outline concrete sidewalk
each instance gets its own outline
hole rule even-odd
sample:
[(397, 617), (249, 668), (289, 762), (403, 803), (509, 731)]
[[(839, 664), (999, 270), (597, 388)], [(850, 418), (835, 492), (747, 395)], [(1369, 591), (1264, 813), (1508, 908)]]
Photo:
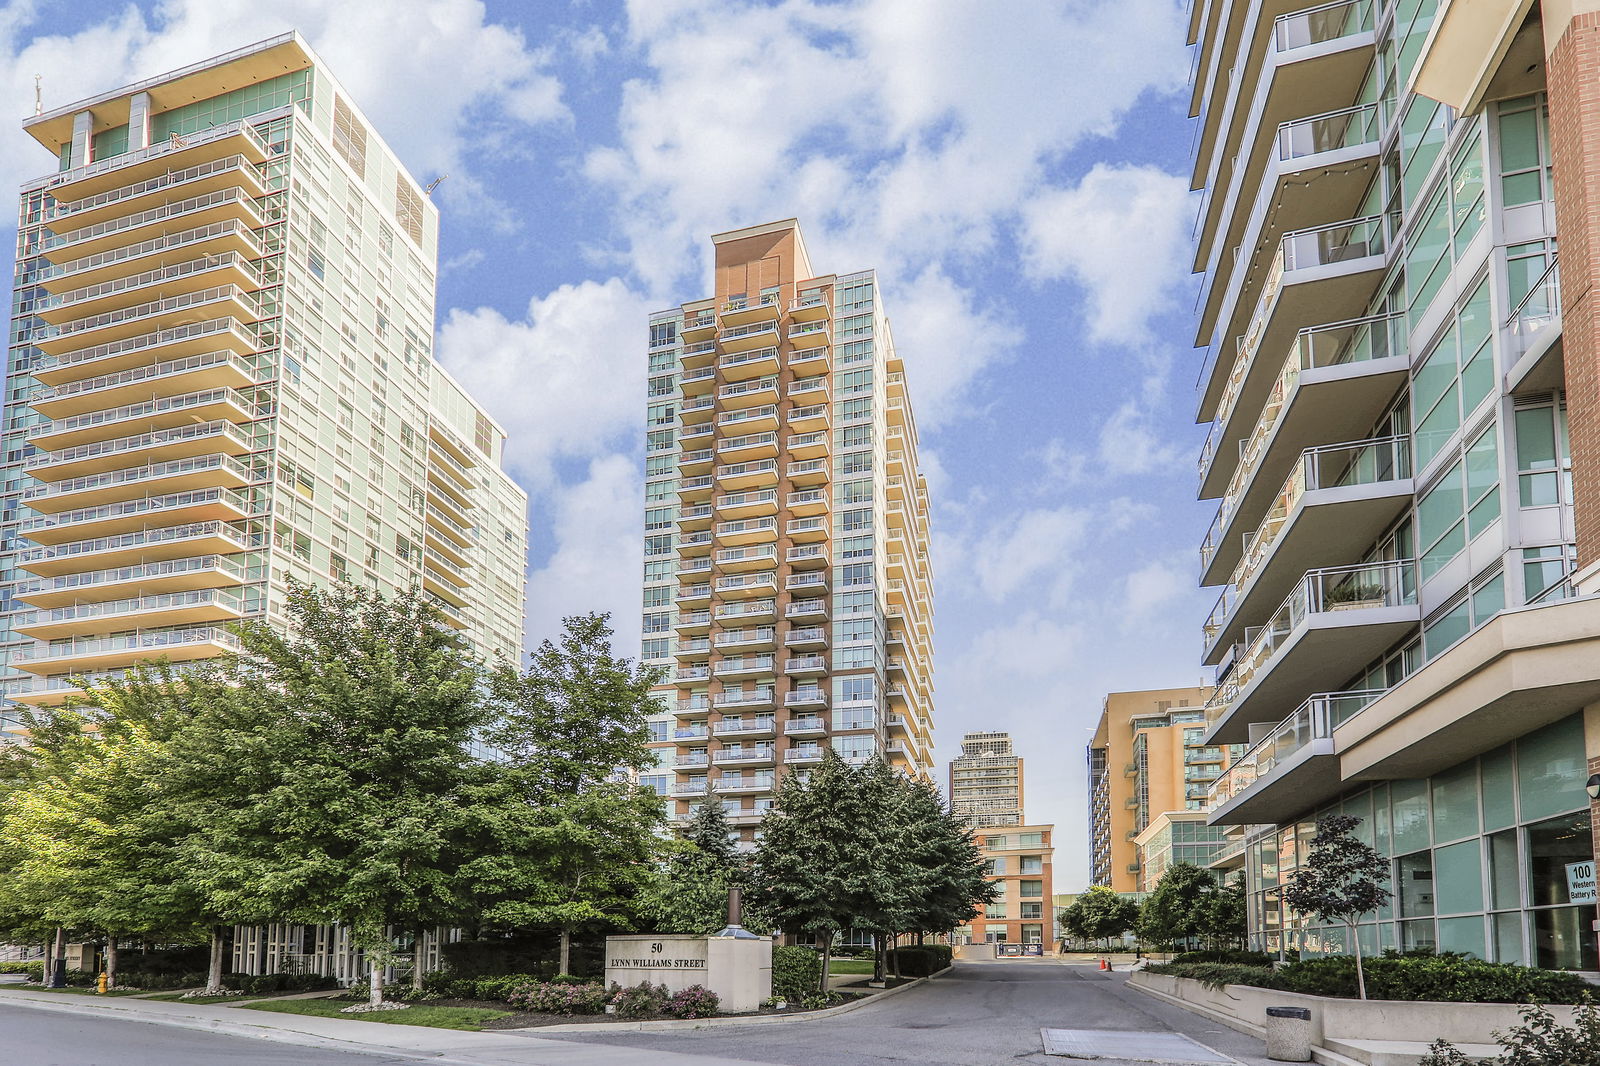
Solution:
[(447, 1066), (661, 1066), (743, 1066), (747, 1061), (716, 1056), (601, 1046), (541, 1038), (528, 1029), (478, 1033), (362, 1021), (251, 1011), (228, 1005), (203, 1005), (124, 998), (91, 999), (44, 992), (28, 992), (9, 987), (0, 990), (0, 1004), (60, 1013), (184, 1028), (318, 1048), (425, 1060)]

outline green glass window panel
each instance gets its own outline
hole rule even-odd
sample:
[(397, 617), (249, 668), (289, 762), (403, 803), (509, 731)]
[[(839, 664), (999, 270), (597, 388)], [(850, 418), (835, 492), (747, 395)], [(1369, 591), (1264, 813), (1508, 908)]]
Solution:
[(1426, 626), (1423, 635), (1425, 656), (1431, 660), (1467, 635), (1471, 628), (1469, 602), (1463, 598), (1458, 604)]
[(1432, 853), (1427, 850), (1413, 854), (1402, 856), (1397, 861), (1398, 884), (1396, 893), (1398, 897), (1401, 918), (1429, 917), (1435, 913), (1435, 882)]
[(1460, 427), (1459, 403), (1456, 384), (1452, 381), (1439, 403), (1428, 415), (1421, 420), (1414, 435), (1415, 469), (1422, 470), (1433, 458), (1437, 456)]
[(1409, 283), (1414, 282), (1409, 299), (1414, 318), (1429, 306), (1449, 273), (1450, 251), (1449, 218), (1445, 190), (1441, 188), (1429, 206), (1423, 222), (1415, 232), (1407, 254), (1406, 273)]
[(1448, 841), (1476, 835), (1479, 831), (1477, 770), (1475, 761), (1470, 761), (1435, 776), (1432, 780), (1432, 801), (1433, 835), (1435, 841)]
[(1462, 465), (1458, 463), (1449, 469), (1437, 483), (1419, 501), (1417, 509), (1417, 530), (1419, 542), (1426, 548), (1441, 538), (1463, 517), (1462, 476)]
[(1507, 172), (1539, 167), (1540, 163), (1536, 109), (1530, 109), (1499, 115), (1499, 135), (1500, 165), (1502, 172)]
[(1405, 205), (1412, 205), (1443, 147), (1445, 136), (1441, 105), (1425, 97), (1414, 96), (1402, 119), (1401, 144), (1403, 163), (1402, 185)]
[(1597, 961), (1596, 934), (1591, 925), (1596, 908), (1591, 904), (1585, 906), (1537, 910), (1531, 916), (1534, 965), (1548, 969), (1594, 970), (1600, 967)]
[(1417, 370), (1412, 384), (1413, 410), (1418, 420), (1435, 406), (1446, 394), (1456, 377), (1458, 357), (1458, 336), (1453, 324), (1441, 338)]
[(126, 124), (100, 133), (93, 138), (93, 159), (98, 161), (126, 153), (128, 149), (129, 128)]
[(1522, 507), (1552, 506), (1559, 502), (1559, 483), (1558, 476), (1554, 471), (1544, 473), (1524, 474), (1519, 477), (1519, 502)]
[(1462, 308), (1458, 315), (1460, 345), (1463, 352), (1472, 354), (1489, 342), (1493, 334), (1492, 310), (1488, 283), (1483, 281), (1474, 291)]
[(1517, 835), (1515, 829), (1494, 834), (1487, 838), (1489, 852), (1491, 907), (1495, 909), (1511, 909), (1521, 907), (1520, 886), (1520, 864), (1518, 856)]
[(1516, 411), (1515, 417), (1518, 469), (1525, 471), (1555, 469), (1557, 465), (1556, 442), (1552, 407), (1543, 407)]
[(1499, 574), (1478, 588), (1472, 595), (1474, 626), (1480, 625), (1505, 608), (1505, 587), (1503, 574)]
[(1476, 439), (1468, 449), (1465, 462), (1467, 497), (1468, 501), (1478, 501), (1486, 493), (1497, 486), (1499, 474), (1498, 450), (1495, 433), (1492, 428)]
[(1427, 783), (1422, 780), (1398, 780), (1390, 783), (1391, 808), (1393, 821), (1392, 850), (1398, 854), (1430, 847)]
[(1535, 170), (1504, 177), (1502, 181), (1502, 196), (1507, 207), (1539, 202), (1542, 197), (1540, 177), (1539, 171)]
[(1480, 863), (1481, 846), (1476, 837), (1467, 841), (1435, 849), (1434, 864), (1437, 913), (1442, 914), (1477, 912), (1483, 910), (1482, 874)]
[(1476, 351), (1462, 370), (1461, 381), (1461, 393), (1462, 411), (1472, 413), (1495, 391), (1494, 378), (1494, 366), (1491, 346), (1485, 345)]
[(1526, 964), (1526, 956), (1522, 936), (1522, 912), (1495, 914), (1492, 918), (1495, 952), (1493, 961), (1501, 963)]
[(1524, 822), (1589, 805), (1584, 783), (1588, 777), (1584, 734), (1581, 715), (1574, 715), (1521, 738), (1516, 745), (1517, 775), (1521, 815)]
[(1451, 191), (1453, 224), (1456, 232), (1455, 247), (1458, 255), (1481, 229), (1486, 219), (1486, 201), (1484, 195), (1484, 165), (1481, 147), (1482, 137), (1479, 132), (1458, 150), (1452, 162)]
[(1485, 924), (1482, 916), (1438, 919), (1438, 952), (1458, 952), (1482, 959), (1486, 958), (1485, 941)]
[(1498, 489), (1473, 505), (1468, 517), (1468, 539), (1475, 538), (1491, 525), (1501, 514), (1500, 493)]
[[(1508, 300), (1511, 306), (1515, 307), (1521, 304), (1544, 274), (1548, 267), (1546, 257), (1542, 253), (1543, 243), (1514, 246), (1508, 252), (1507, 266), (1508, 286)], [(1535, 254), (1523, 254), (1529, 250), (1535, 250)]]
[(1528, 826), (1526, 832), (1529, 903), (1533, 906), (1561, 905), (1570, 902), (1567, 865), (1593, 860), (1593, 851), (1589, 812), (1583, 811), (1564, 815)]

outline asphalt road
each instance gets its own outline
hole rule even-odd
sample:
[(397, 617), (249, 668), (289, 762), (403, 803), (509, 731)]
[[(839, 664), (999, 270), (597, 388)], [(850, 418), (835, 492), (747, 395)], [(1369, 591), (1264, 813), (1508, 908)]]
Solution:
[(1180, 1033), (1251, 1066), (1267, 1063), (1262, 1042), (1122, 986), (1125, 976), (1043, 959), (958, 964), (952, 973), (866, 1009), (822, 1021), (771, 1027), (731, 1028), (612, 1035), (570, 1034), (563, 1039), (722, 1057), (785, 1066), (1011, 1066), (1018, 1063), (1065, 1066), (1081, 1060), (1043, 1055), (1040, 1028), (1090, 1029)]
[[(451, 1063), (493, 1066), (736, 1066), (743, 1063), (791, 1066), (1064, 1066), (1083, 1061), (1043, 1055), (1040, 1028), (1179, 1032), (1248, 1066), (1266, 1066), (1262, 1043), (1123, 987), (1124, 976), (1042, 959), (958, 964), (952, 973), (854, 1012), (813, 1021), (653, 1032), (559, 1034), (543, 1030), (502, 1031), (494, 1042), (468, 1035), (456, 1045), (422, 1053), (421, 1062), (436, 1054)], [(390, 1066), (419, 1062), (417, 1054), (333, 1050), (115, 1018), (90, 1017), (0, 1004), (0, 1066)], [(1111, 1066), (1125, 1060), (1099, 1059), (1100, 1066)]]
[(416, 1059), (364, 1053), (347, 1053), (112, 1018), (101, 1018), (9, 1006), (0, 1002), (0, 1062), (10, 1066), (242, 1066), (395, 1066), (416, 1066)]

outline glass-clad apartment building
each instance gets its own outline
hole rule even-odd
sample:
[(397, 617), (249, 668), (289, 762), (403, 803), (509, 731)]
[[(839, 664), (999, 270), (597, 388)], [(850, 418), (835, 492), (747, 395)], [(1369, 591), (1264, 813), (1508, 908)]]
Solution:
[(388, 592), (417, 586), (484, 656), (520, 657), (527, 497), (500, 468), (505, 433), (442, 369), (432, 352), (439, 213), (305, 43), (291, 33), (33, 117), (24, 125), (56, 168), (22, 187), (0, 469), (0, 673), (13, 703), (46, 705), (148, 658), (196, 661), (236, 647), (227, 624), (247, 617), (282, 622), (288, 584), (350, 581)]
[(1197, 413), (1211, 428), (1198, 465), (1199, 494), (1218, 508), (1200, 551), (1201, 583), (1218, 591), (1201, 633), (1204, 662), (1217, 671), (1205, 741), (1249, 746), (1208, 791), (1207, 819), (1231, 833), (1214, 866), (1242, 873), (1249, 892), (1251, 937), (1260, 948), (1349, 951), (1348, 935), (1284, 911), (1278, 898), (1321, 814), (1342, 810), (1363, 819), (1359, 831), (1390, 857), (1394, 904), (1361, 926), (1362, 948), (1434, 948), (1551, 967), (1597, 970), (1594, 893), (1570, 872), (1594, 858), (1594, 812), (1584, 786), (1600, 752), (1600, 608), (1591, 575), (1600, 539), (1582, 532), (1600, 509), (1581, 472), (1600, 463), (1600, 441), (1582, 430), (1597, 415), (1591, 345), (1575, 360), (1570, 258), (1557, 258), (1588, 222), (1562, 196), (1582, 198), (1590, 177), (1560, 162), (1579, 112), (1547, 51), (1568, 32), (1528, 4), (1440, 5), (1427, 0), (1344, 0), (1312, 6), (1290, 0), (1196, 0), (1191, 9), (1197, 215), (1194, 268), (1202, 275), (1196, 342), (1206, 349)]
[(895, 352), (875, 273), (814, 274), (796, 221), (786, 220), (716, 235), (714, 294), (650, 316), (646, 443), (642, 659), (669, 669), (651, 727), (658, 764), (643, 780), (671, 799), (669, 811), (682, 820), (710, 796), (720, 801), (748, 844), (782, 774), (817, 765), (828, 747), (857, 763), (877, 754), (909, 773), (927, 778), (932, 772), (932, 578), (928, 557), (928, 501), (904, 367)]

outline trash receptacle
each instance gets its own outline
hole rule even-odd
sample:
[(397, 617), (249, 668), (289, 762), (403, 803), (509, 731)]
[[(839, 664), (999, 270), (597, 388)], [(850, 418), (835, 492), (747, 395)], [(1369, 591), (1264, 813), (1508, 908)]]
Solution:
[(1313, 1032), (1313, 1017), (1310, 1008), (1287, 1006), (1274, 1006), (1266, 1008), (1266, 1052), (1268, 1058), (1275, 1061), (1306, 1062), (1312, 1060)]

